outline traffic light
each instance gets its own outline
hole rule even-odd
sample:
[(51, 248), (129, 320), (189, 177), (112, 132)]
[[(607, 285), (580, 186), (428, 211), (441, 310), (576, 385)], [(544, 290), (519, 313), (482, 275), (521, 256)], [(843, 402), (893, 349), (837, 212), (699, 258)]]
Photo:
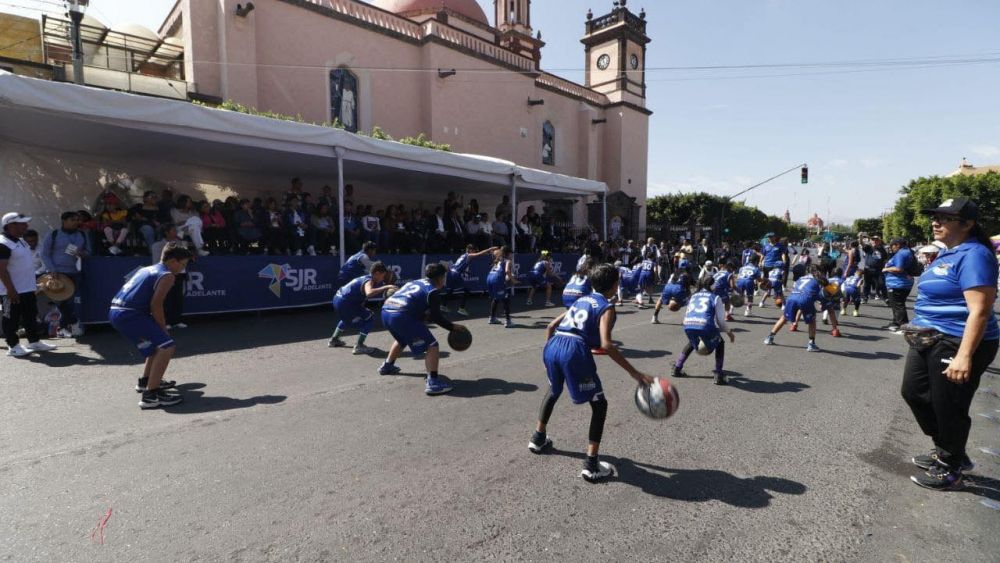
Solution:
[(801, 169), (801, 183), (804, 184), (808, 184), (808, 167), (804, 165)]

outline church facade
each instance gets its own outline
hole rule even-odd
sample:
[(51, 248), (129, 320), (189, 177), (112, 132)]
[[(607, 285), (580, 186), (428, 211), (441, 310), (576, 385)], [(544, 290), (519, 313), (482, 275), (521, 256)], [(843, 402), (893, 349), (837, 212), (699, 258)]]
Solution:
[[(250, 4), (235, 0), (178, 0), (157, 34), (177, 40), (184, 47), (184, 77), (192, 97), (207, 100), (230, 100), (259, 109), (300, 116), (311, 122), (338, 122), (347, 130), (367, 132), (378, 126), (396, 138), (423, 134), (438, 143), (447, 143), (457, 152), (481, 154), (514, 161), (521, 165), (606, 182), (611, 190), (634, 198), (636, 210), (625, 232), (636, 235), (645, 229), (649, 110), (645, 105), (646, 15), (632, 13), (625, 0), (616, 0), (606, 15), (580, 14), (584, 27), (580, 60), (586, 67), (586, 83), (577, 84), (544, 71), (541, 64), (542, 34), (531, 26), (531, 0), (495, 0), (492, 22), (475, 0), (257, 0)], [(585, 205), (573, 205), (573, 222), (581, 226), (589, 220)]]

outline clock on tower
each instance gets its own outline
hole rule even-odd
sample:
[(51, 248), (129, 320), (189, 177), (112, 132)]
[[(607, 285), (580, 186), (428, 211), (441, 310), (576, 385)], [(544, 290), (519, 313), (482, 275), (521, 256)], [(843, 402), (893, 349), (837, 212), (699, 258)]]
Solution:
[(592, 11), (587, 13), (586, 34), (582, 40), (586, 53), (586, 75), (585, 86), (606, 95), (614, 102), (627, 102), (645, 107), (645, 71), (646, 47), (650, 40), (646, 33), (646, 15), (644, 10), (638, 16), (627, 9), (627, 0), (616, 0), (612, 12), (604, 16), (594, 18)]

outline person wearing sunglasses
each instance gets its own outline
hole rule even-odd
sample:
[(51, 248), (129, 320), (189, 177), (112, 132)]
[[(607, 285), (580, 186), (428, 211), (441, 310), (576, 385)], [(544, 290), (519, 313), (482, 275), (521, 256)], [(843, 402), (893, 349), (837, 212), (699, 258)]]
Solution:
[(954, 490), (963, 487), (963, 472), (971, 470), (974, 465), (965, 451), (971, 424), (969, 409), (983, 373), (996, 356), (1000, 342), (1000, 327), (993, 309), (997, 294), (998, 262), (987, 235), (979, 222), (980, 214), (977, 205), (966, 197), (947, 199), (937, 208), (923, 210), (924, 214), (931, 216), (934, 239), (947, 246), (920, 277), (913, 321), (902, 328), (910, 349), (905, 362), (901, 392), (923, 432), (932, 439), (934, 447), (930, 454), (914, 456), (911, 462), (925, 471), (912, 476), (911, 480), (922, 487), (938, 490)]

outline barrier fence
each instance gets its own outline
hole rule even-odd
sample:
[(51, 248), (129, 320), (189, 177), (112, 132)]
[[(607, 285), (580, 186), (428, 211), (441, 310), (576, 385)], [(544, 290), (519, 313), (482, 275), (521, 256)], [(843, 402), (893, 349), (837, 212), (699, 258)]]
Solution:
[[(329, 304), (337, 287), (339, 256), (209, 256), (189, 263), (185, 285), (185, 314), (206, 314), (298, 308)], [(137, 257), (94, 257), (83, 261), (82, 321), (87, 324), (106, 323), (110, 301), (126, 280), (136, 269), (150, 265), (149, 260)], [(422, 277), (423, 268), (428, 263), (440, 261), (450, 265), (457, 255), (387, 255), (378, 257), (396, 274), (401, 283)], [(485, 256), (472, 261), (466, 277), (467, 286), (475, 293), (486, 292), (486, 279), (491, 265), (489, 257)], [(564, 282), (572, 273), (579, 256), (567, 254), (553, 254), (553, 270)], [(518, 287), (526, 287), (527, 274), (538, 258), (534, 255), (515, 255), (514, 264)]]

